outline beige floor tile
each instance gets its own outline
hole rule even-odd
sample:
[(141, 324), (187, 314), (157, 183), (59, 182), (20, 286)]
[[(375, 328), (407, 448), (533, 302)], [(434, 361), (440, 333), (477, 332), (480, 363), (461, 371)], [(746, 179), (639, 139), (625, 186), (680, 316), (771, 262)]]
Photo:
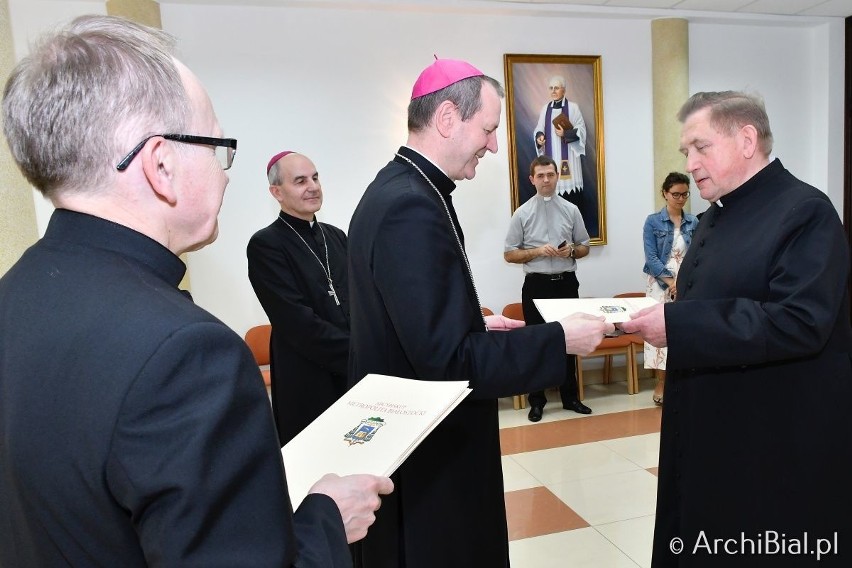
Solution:
[(657, 467), (659, 460), (659, 432), (654, 433), (627, 437), (601, 441), (600, 443), (643, 468)]
[(581, 479), (592, 478), (639, 469), (639, 466), (599, 443), (591, 443), (516, 454), (513, 457), (518, 464), (544, 485), (558, 484)]
[(504, 491), (508, 492), (540, 486), (543, 484), (533, 476), (525, 469), (519, 465), (515, 459), (511, 456), (502, 456), (502, 467), (504, 482)]
[(528, 409), (513, 410), (511, 398), (498, 400), (508, 524), (511, 536), (510, 553), (513, 568), (633, 568), (649, 566), (655, 507), (661, 411), (651, 400), (654, 379), (640, 379), (641, 393), (627, 396), (625, 383), (587, 385), (585, 402), (595, 411), (588, 417), (561, 409), (556, 391), (548, 391), (549, 402), (541, 422), (534, 424), (527, 420)]
[(651, 545), (654, 529), (654, 521), (655, 517), (651, 515), (607, 524), (599, 525), (595, 527), (600, 533), (640, 566), (644, 568), (650, 568), (651, 560)]
[(590, 477), (554, 484), (546, 485), (553, 493), (593, 526), (652, 515), (655, 514), (657, 478), (643, 468), (631, 471)]
[(637, 568), (637, 564), (597, 531), (590, 527), (543, 536), (518, 540), (510, 542), (510, 559), (512, 568)]

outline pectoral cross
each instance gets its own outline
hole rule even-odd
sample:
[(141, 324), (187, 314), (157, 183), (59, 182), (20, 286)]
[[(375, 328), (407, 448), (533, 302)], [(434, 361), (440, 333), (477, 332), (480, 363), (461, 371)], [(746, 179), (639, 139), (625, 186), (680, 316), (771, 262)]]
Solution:
[(341, 305), (338, 297), (334, 288), (332, 280), (329, 278), (328, 280), (329, 288), (328, 292), (327, 292), (329, 296), (334, 298), (334, 300), (337, 306)]

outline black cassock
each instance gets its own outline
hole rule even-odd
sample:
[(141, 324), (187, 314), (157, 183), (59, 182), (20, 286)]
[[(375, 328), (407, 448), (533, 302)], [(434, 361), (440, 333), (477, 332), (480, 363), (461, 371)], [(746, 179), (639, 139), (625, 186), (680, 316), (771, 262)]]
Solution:
[[(816, 566), (816, 556), (796, 553), (792, 539), (810, 539), (805, 547), (815, 551), (817, 538), (832, 539), (837, 530), (840, 556), (826, 553), (817, 566), (848, 566), (852, 541), (852, 347), (847, 286), (851, 261), (839, 217), (826, 195), (794, 178), (776, 159), (752, 178), (710, 208), (701, 220), (678, 275), (678, 301), (664, 306), (669, 349), (662, 424), (653, 566)], [(746, 550), (740, 555), (713, 547), (714, 539), (731, 539), (729, 550)], [(674, 537), (682, 538), (684, 549), (678, 556), (669, 551)], [(788, 553), (768, 554), (785, 541)]]
[(108, 220), (56, 208), (45, 233), (0, 280), (0, 562), (3, 567), (66, 566), (286, 566), (339, 567), (352, 566), (338, 507), (326, 496), (310, 495), (293, 516), (265, 388), (247, 345), (229, 327), (193, 303), (177, 287), (186, 270), (181, 260), (153, 239)]
[[(508, 565), (508, 545), (496, 398), (552, 387), (564, 381), (565, 361), (564, 333), (557, 322), (506, 332), (486, 332), (466, 263), (438, 193), (409, 163), (398, 157), (381, 170), (366, 191), (353, 216), (349, 232), (352, 338), (350, 358), (350, 381), (356, 382), (369, 372), (430, 380), (468, 380), (473, 391), (423, 442), (394, 474), (395, 492), (384, 500), (367, 538), (357, 545), (356, 566), (371, 568), (441, 568)], [(427, 174), (445, 198), (459, 238), (464, 239), (450, 198), (454, 183), (418, 153), (404, 147), (399, 152), (413, 161)]]
[[(313, 230), (308, 222), (282, 213), (290, 227), (280, 218), (254, 235), (249, 242), (247, 249), (249, 276), (252, 286), (272, 325), (271, 353), (272, 401), (280, 441), (283, 446), (345, 392), (349, 345), (349, 336), (346, 255), (347, 238), (343, 231), (331, 225), (315, 222)], [(334, 287), (340, 305), (335, 301), (319, 259), (325, 264), (323, 233), (326, 239)], [(309, 242), (314, 254), (304, 244)], [(297, 235), (294, 229), (298, 230), (304, 241)]]

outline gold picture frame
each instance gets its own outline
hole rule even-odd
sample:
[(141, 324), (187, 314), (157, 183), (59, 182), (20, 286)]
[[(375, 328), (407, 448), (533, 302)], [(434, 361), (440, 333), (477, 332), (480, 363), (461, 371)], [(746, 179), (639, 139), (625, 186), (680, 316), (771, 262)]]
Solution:
[[(593, 245), (606, 245), (606, 232), (605, 171), (603, 129), (603, 104), (600, 56), (504, 54), (506, 86), (508, 149), (510, 168), (511, 207), (512, 213), (536, 192), (529, 180), (529, 165), (540, 152), (545, 153), (555, 142), (546, 139), (539, 150), (536, 135), (547, 116), (553, 115), (546, 110), (551, 100), (549, 86), (555, 76), (565, 79), (565, 98), (579, 110), (585, 129), (585, 139), (582, 144), (574, 144), (573, 156), (574, 161), (558, 159), (568, 184), (573, 184), (563, 197), (578, 205)], [(571, 172), (571, 164), (580, 164), (579, 172)], [(578, 125), (577, 134), (582, 134), (582, 129)]]

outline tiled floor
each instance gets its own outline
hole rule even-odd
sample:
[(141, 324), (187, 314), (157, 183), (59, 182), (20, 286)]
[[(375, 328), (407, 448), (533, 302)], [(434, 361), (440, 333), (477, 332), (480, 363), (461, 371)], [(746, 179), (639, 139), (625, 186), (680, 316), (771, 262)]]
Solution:
[(651, 400), (654, 382), (652, 378), (640, 380), (640, 394), (628, 396), (624, 381), (606, 385), (586, 385), (584, 402), (594, 410), (593, 415), (585, 416), (561, 409), (556, 391), (550, 392), (542, 421), (534, 424), (527, 420), (528, 409), (514, 410), (510, 398), (500, 400), (501, 443), (510, 541), (510, 555), (513, 568), (542, 568), (570, 566), (574, 568), (633, 568), (650, 566), (656, 490), (660, 419), (661, 411)]

